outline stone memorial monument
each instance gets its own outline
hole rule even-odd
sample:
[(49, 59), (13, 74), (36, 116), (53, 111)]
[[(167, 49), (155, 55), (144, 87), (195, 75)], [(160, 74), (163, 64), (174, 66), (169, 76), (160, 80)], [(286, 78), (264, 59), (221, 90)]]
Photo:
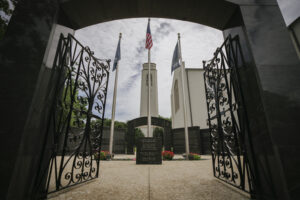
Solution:
[(140, 138), (137, 143), (137, 147), (136, 164), (162, 164), (162, 155), (161, 157), (162, 150), (162, 146), (161, 139), (159, 138), (153, 138), (147, 137), (145, 138)]

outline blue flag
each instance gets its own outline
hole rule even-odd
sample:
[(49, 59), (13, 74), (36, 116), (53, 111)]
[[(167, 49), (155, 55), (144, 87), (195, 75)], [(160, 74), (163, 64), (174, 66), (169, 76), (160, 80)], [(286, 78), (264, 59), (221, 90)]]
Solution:
[(121, 58), (120, 42), (121, 41), (119, 38), (119, 40), (115, 56), (113, 66), (112, 72), (113, 71), (117, 68), (118, 63)]
[(178, 41), (175, 47), (172, 60), (171, 73), (177, 68), (180, 67), (180, 57), (179, 52)]

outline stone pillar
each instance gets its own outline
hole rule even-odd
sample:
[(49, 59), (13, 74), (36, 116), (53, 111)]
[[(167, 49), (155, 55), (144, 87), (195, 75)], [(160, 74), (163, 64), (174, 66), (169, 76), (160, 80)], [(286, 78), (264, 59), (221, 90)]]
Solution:
[[(257, 199), (295, 199), (300, 196), (300, 187), (299, 183), (300, 177), (300, 147), (299, 143), (300, 139), (299, 129), (300, 115), (300, 63), (285, 24), (281, 13), (275, 0), (267, 0), (259, 2), (250, 0), (246, 4), (239, 0), (231, 0), (240, 5), (240, 9), (237, 12), (232, 21), (236, 20), (237, 16), (240, 16), (244, 25), (239, 27), (228, 29), (222, 32), (226, 38), (230, 33), (232, 36), (239, 35), (242, 48), (246, 63), (246, 66), (239, 66), (240, 73), (241, 85), (245, 101), (251, 134), (250, 138), (247, 138), (247, 149), (250, 156), (251, 165), (256, 167), (256, 176), (254, 181), (257, 183)], [(251, 144), (253, 148), (253, 152), (248, 151)]]
[(2, 116), (0, 130), (0, 153), (1, 157), (0, 168), (1, 183), (0, 192), (0, 199), (40, 199), (42, 194), (36, 191), (35, 184), (41, 164), (41, 153), (46, 145), (45, 141), (45, 125), (47, 122), (47, 110), (50, 108), (46, 98), (50, 69), (46, 68), (47, 58), (46, 50), (53, 33), (53, 26), (58, 16), (59, 4), (57, 0), (21, 0), (18, 4), (11, 19), (6, 33), (4, 37), (0, 42), (0, 61), (1, 65), (0, 80), (0, 101), (2, 106), (1, 110)]

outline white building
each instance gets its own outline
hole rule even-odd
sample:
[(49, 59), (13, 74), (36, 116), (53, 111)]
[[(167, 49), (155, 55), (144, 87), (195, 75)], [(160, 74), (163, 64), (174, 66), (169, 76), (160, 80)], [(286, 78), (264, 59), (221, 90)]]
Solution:
[[(184, 69), (185, 96), (186, 100), (187, 119), (187, 123), (188, 127), (198, 126), (202, 129), (208, 129), (207, 120), (208, 116), (207, 113), (207, 109), (205, 93), (204, 79), (203, 74), (205, 69), (195, 68)], [(173, 79), (171, 93), (171, 101), (172, 123), (172, 129), (180, 128), (184, 128), (184, 116), (183, 105), (182, 82), (181, 73), (182, 67), (176, 69), (173, 73)]]
[[(150, 99), (150, 115), (153, 117), (157, 117), (159, 116), (158, 111), (158, 92), (157, 79), (157, 75), (156, 64), (154, 63), (150, 63)], [(148, 71), (149, 67), (148, 63), (144, 63), (143, 66), (141, 78), (141, 87), (140, 108), (140, 117), (147, 117), (148, 115)], [(136, 127), (141, 129), (145, 136), (147, 135), (147, 125)], [(150, 136), (151, 138), (153, 135), (154, 126), (152, 126), (149, 137)]]

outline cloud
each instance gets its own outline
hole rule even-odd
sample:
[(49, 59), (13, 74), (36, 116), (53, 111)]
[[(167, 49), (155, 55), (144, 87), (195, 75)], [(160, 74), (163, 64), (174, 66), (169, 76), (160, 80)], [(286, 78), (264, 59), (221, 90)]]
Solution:
[(158, 28), (155, 30), (154, 35), (158, 38), (163, 38), (169, 35), (171, 31), (174, 31), (174, 29), (171, 24), (166, 22), (161, 22), (163, 23), (160, 23)]
[[(121, 53), (122, 57), (119, 63), (118, 91), (116, 104), (116, 120), (125, 121), (139, 117), (140, 109), (141, 72), (142, 68), (142, 64), (148, 61), (145, 45), (146, 28), (149, 21), (145, 18), (118, 20), (99, 24), (76, 31), (75, 36), (84, 46), (89, 46), (95, 53), (96, 57), (114, 60), (114, 58), (120, 32), (122, 32)], [(211, 58), (216, 48), (222, 44), (223, 40), (222, 32), (199, 24), (175, 20), (156, 18), (151, 19), (151, 27), (153, 43), (153, 47), (151, 50), (151, 62), (157, 63), (158, 89), (159, 114), (166, 117), (171, 117), (170, 96), (172, 79), (170, 66), (174, 48), (177, 41), (177, 33), (181, 33), (182, 54), (187, 68), (202, 67), (202, 60), (206, 60)], [(115, 72), (110, 72), (106, 110), (105, 116), (111, 118), (111, 111), (115, 74)]]

